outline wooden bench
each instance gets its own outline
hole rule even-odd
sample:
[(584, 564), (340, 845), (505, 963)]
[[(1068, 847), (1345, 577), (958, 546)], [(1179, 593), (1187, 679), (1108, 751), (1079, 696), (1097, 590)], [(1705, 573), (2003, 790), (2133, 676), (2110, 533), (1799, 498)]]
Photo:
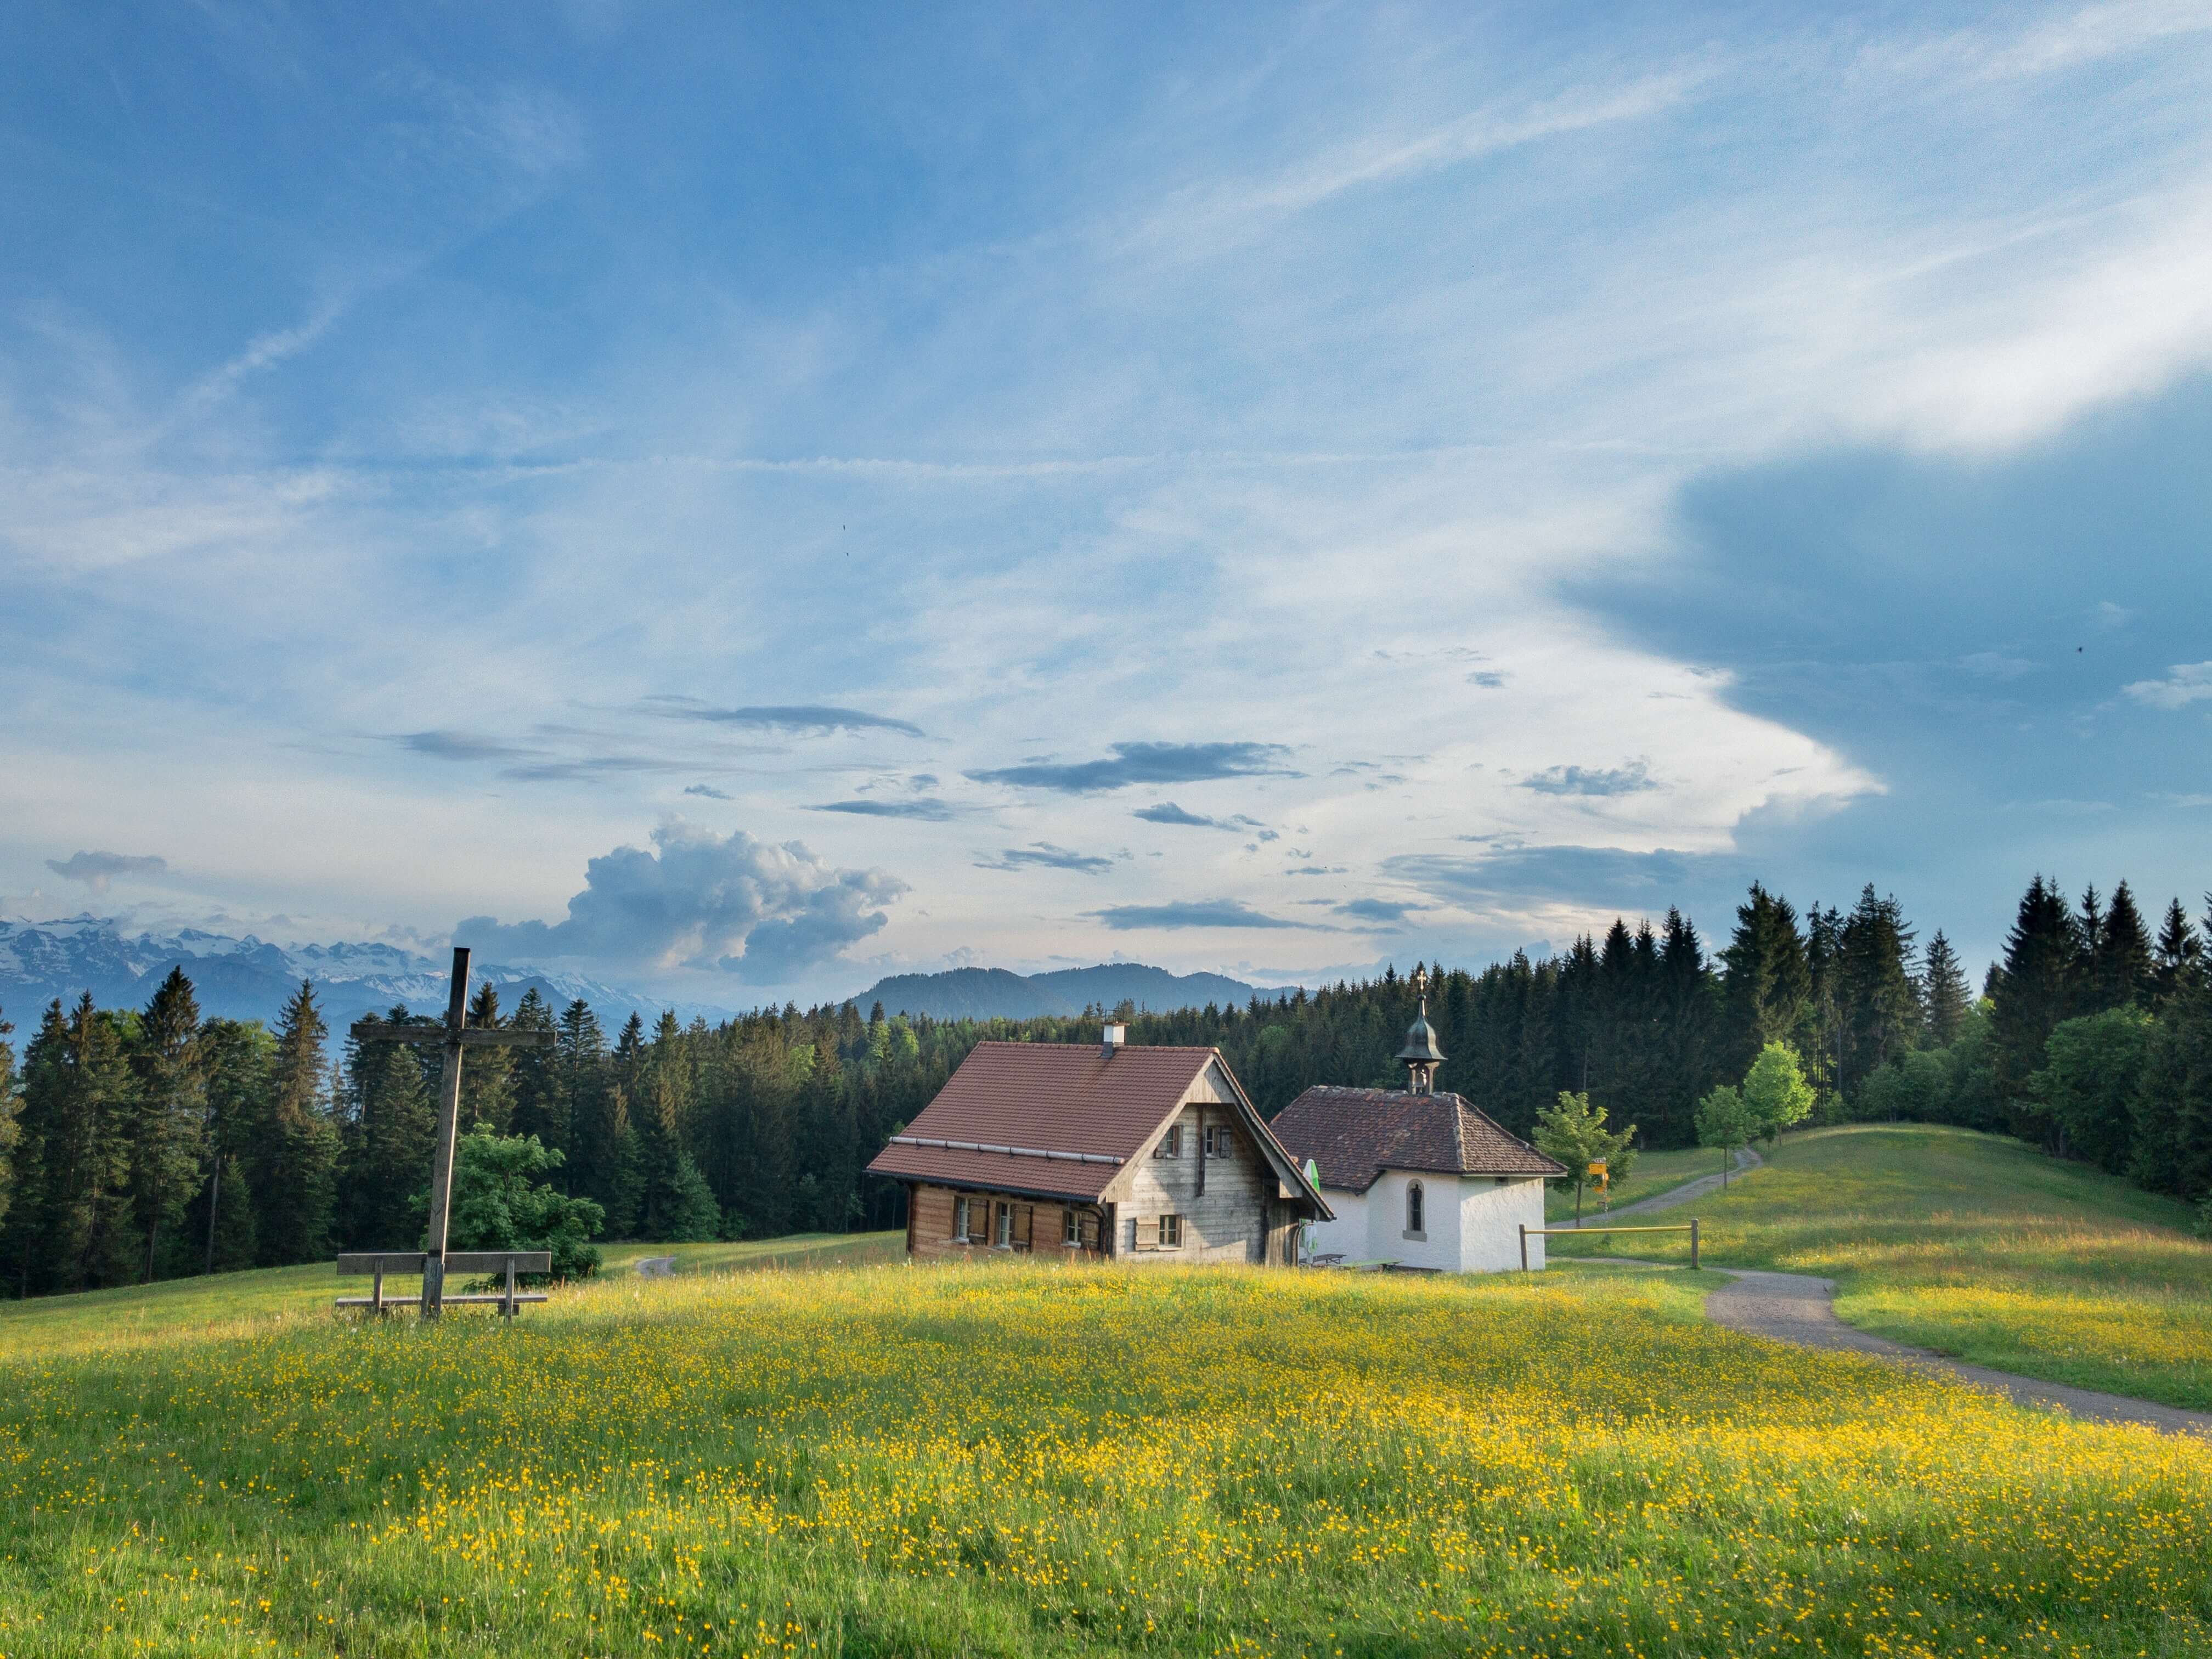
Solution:
[[(552, 1258), (549, 1251), (447, 1252), (442, 1262), (447, 1273), (504, 1274), (505, 1288), (501, 1292), (442, 1296), (441, 1303), (500, 1306), (502, 1317), (511, 1320), (520, 1304), (548, 1301), (544, 1292), (519, 1292), (515, 1285), (519, 1273), (550, 1273)], [(336, 1308), (367, 1308), (380, 1317), (388, 1307), (422, 1307), (422, 1296), (386, 1296), (382, 1286), (385, 1275), (421, 1276), (428, 1257), (426, 1252), (386, 1252), (339, 1255), (336, 1271), (339, 1276), (370, 1276), (373, 1280), (371, 1296), (336, 1298)]]

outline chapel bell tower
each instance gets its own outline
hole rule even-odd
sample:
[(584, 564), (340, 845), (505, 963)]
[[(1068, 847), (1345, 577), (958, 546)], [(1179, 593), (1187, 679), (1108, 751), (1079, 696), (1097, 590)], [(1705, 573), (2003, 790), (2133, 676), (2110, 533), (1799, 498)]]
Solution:
[(1404, 1044), (1396, 1057), (1407, 1069), (1407, 1092), (1418, 1095), (1431, 1094), (1436, 1068), (1446, 1059), (1437, 1044), (1436, 1035), (1425, 1018), (1425, 993), (1429, 979), (1425, 968), (1417, 966), (1410, 982), (1419, 999), (1419, 1013), (1407, 1030)]

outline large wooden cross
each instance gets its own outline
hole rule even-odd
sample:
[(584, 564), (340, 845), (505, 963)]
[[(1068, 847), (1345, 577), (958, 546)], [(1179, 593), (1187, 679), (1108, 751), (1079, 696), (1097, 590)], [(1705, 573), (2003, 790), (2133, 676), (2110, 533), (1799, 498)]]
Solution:
[(354, 1024), (350, 1032), (356, 1041), (442, 1044), (443, 1054), (426, 1250), (421, 1253), (393, 1252), (339, 1256), (340, 1273), (374, 1273), (378, 1283), (373, 1305), (380, 1314), (387, 1299), (380, 1293), (383, 1273), (420, 1271), (423, 1279), (419, 1309), (424, 1320), (436, 1320), (446, 1300), (443, 1285), (446, 1269), (489, 1271), (503, 1265), (507, 1277), (505, 1295), (480, 1299), (501, 1302), (509, 1318), (518, 1299), (514, 1288), (516, 1272), (550, 1272), (550, 1252), (471, 1253), (449, 1257), (446, 1249), (453, 1170), (456, 1150), (463, 1053), (466, 1048), (486, 1046), (550, 1046), (556, 1041), (552, 1030), (465, 1026), (470, 949), (454, 947), (447, 1016), (442, 1026), (398, 1024), (374, 1019)]

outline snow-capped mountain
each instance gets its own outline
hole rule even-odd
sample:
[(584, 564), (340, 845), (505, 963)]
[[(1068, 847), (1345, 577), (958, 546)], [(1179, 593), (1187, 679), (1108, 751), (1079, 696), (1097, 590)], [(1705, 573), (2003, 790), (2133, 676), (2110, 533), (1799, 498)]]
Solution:
[[(0, 919), (0, 1013), (18, 1026), (19, 1038), (51, 1000), (70, 1003), (88, 989), (100, 1007), (142, 1007), (173, 966), (180, 966), (193, 983), (204, 1016), (271, 1020), (302, 980), (312, 980), (332, 1030), (400, 1003), (419, 1012), (441, 1012), (447, 999), (450, 962), (378, 942), (288, 946), (188, 928), (168, 935), (126, 935), (112, 919), (82, 915), (62, 920), (34, 922)], [(556, 1009), (580, 997), (592, 1006), (611, 1034), (635, 1010), (651, 1024), (668, 1006), (687, 1022), (695, 1015), (718, 1021), (731, 1011), (703, 1005), (676, 1004), (572, 974), (543, 972), (532, 967), (472, 963), (471, 985), (493, 984), (507, 1012), (532, 987)]]

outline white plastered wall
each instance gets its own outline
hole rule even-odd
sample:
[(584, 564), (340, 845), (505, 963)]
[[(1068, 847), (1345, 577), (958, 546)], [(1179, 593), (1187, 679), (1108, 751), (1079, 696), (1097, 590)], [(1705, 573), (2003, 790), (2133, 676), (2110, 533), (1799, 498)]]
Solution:
[[(1460, 1200), (1461, 1272), (1517, 1271), (1521, 1267), (1519, 1226), (1543, 1227), (1543, 1181), (1534, 1178), (1498, 1181), (1485, 1177), (1470, 1177), (1462, 1182)], [(1528, 1239), (1529, 1268), (1540, 1271), (1546, 1264), (1543, 1237)]]

